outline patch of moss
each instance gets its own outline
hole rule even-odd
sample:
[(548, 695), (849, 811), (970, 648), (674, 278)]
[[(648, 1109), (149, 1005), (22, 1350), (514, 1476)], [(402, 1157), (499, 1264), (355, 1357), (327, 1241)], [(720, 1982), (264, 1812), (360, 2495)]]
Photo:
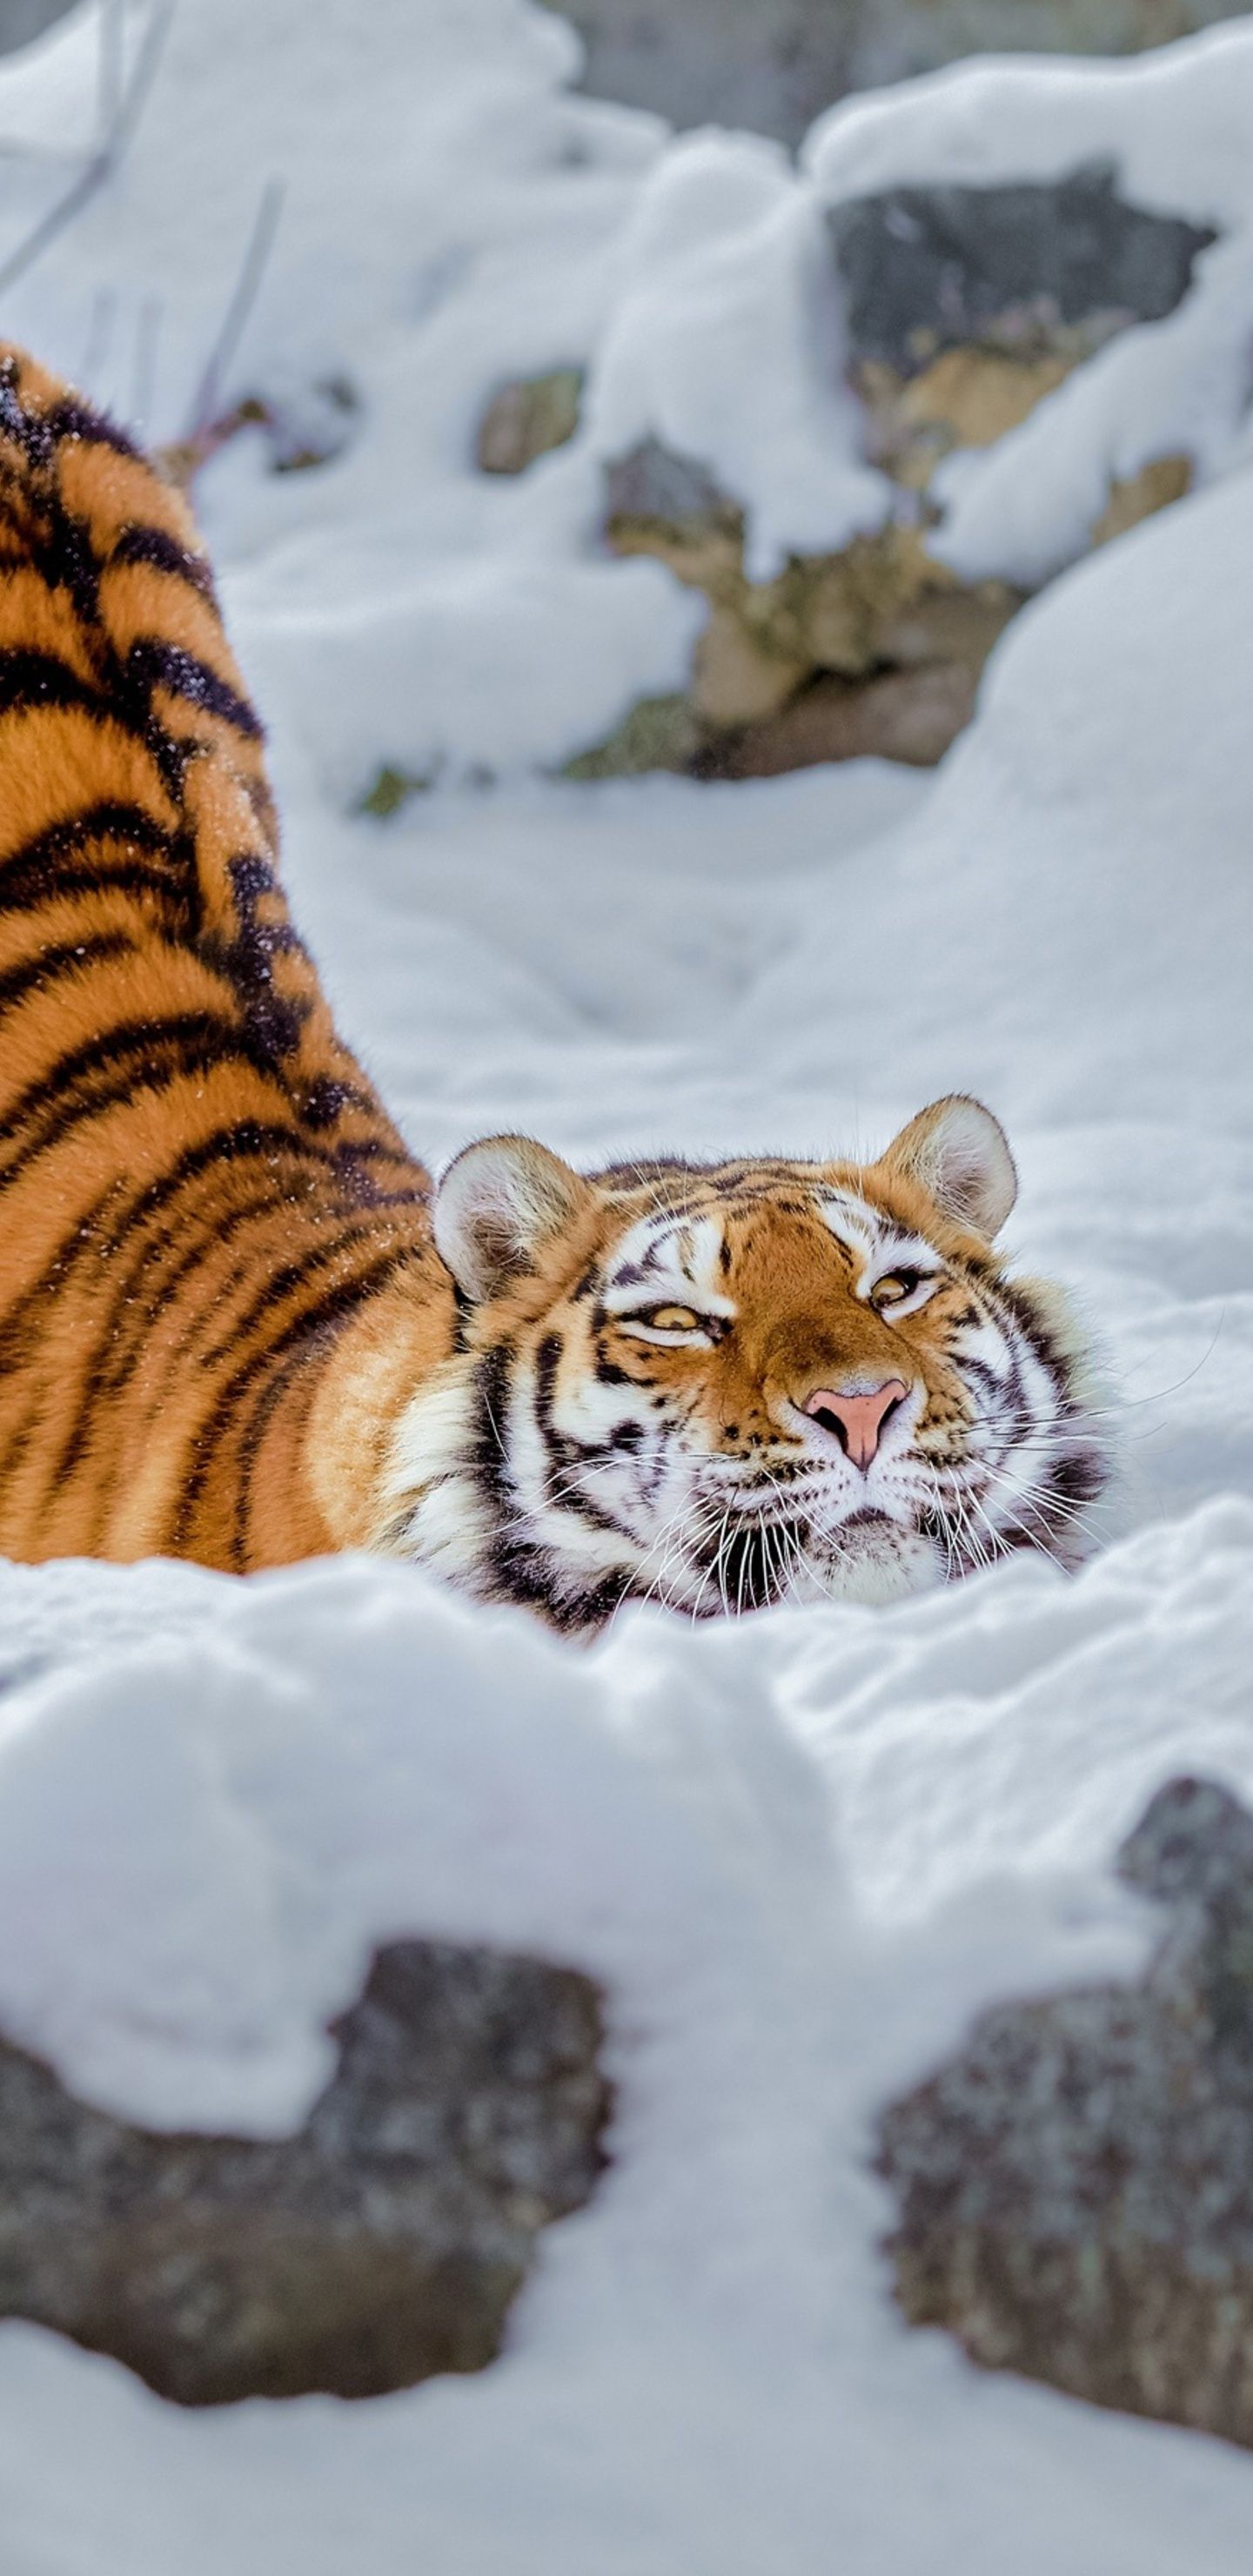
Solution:
[(387, 762), (381, 764), (368, 790), (363, 794), (354, 810), (359, 813), (382, 819), (389, 818), (403, 807), (412, 797), (429, 792), (435, 783), (434, 773), (414, 773)]
[(560, 775), (570, 780), (587, 781), (645, 774), (652, 771), (686, 772), (703, 747), (705, 731), (685, 694), (675, 694), (641, 699), (606, 740), (565, 763)]

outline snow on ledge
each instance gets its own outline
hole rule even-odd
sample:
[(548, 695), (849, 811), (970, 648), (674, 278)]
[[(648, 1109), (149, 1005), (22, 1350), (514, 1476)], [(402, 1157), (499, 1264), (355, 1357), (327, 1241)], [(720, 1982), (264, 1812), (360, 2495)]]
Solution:
[(842, 359), (822, 217), (832, 205), (903, 184), (1048, 182), (1097, 162), (1114, 164), (1120, 195), (1148, 209), (1214, 227), (1221, 238), (1198, 259), (1192, 288), (1167, 320), (1127, 328), (991, 448), (959, 451), (931, 487), (947, 514), (932, 549), (968, 579), (997, 575), (1032, 588), (1081, 555), (1113, 482), (1161, 456), (1187, 454), (1199, 484), (1230, 470), (1248, 454), (1253, 296), (1253, 27), (1237, 22), (1125, 63), (1058, 62), (1055, 58), (980, 58), (836, 107), (813, 128), (794, 176), (750, 138), (710, 134), (676, 140), (648, 178), (625, 244), (626, 280), (594, 366), (588, 442), (607, 457), (648, 433), (701, 460), (749, 513), (749, 569), (765, 578), (790, 551), (832, 551), (899, 508), (900, 494), (860, 457), (861, 415), (841, 381)]

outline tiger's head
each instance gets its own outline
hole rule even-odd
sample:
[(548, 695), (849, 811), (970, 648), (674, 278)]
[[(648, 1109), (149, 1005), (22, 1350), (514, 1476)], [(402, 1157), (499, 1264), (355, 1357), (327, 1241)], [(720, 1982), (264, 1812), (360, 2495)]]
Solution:
[(872, 1165), (749, 1159), (702, 1167), (659, 1161), (581, 1175), (533, 1141), (503, 1136), (470, 1146), (449, 1167), (436, 1194), (435, 1241), (459, 1292), (460, 1347), (404, 1410), (392, 1445), (381, 1544), (436, 1568), (482, 1598), (527, 1603), (563, 1630), (593, 1632), (625, 1598), (652, 1598), (696, 1617), (821, 1598), (882, 1602), (963, 1576), (1016, 1549), (1035, 1549), (1071, 1566), (1087, 1551), (1084, 1511), (1107, 1483), (1109, 1458), (1083, 1338), (1060, 1288), (1035, 1279), (1008, 1279), (992, 1243), (1016, 1199), (1015, 1167), (999, 1123), (976, 1101), (954, 1096), (923, 1110)]

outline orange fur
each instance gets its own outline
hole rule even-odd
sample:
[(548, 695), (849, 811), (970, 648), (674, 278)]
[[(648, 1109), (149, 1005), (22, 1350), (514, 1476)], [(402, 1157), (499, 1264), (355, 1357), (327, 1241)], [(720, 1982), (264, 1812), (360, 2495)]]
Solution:
[(332, 1419), (357, 1316), (421, 1367), (450, 1347), (451, 1288), (430, 1243), (429, 1184), (335, 1032), (312, 965), (294, 938), (274, 874), (275, 840), (260, 744), (185, 503), (40, 368), (4, 352), (0, 452), (0, 1547), (15, 1556), (185, 1554), (241, 1571), (341, 1545), (367, 1521), (362, 1394), (338, 1408), (359, 1437), (310, 1458), (310, 1421)]

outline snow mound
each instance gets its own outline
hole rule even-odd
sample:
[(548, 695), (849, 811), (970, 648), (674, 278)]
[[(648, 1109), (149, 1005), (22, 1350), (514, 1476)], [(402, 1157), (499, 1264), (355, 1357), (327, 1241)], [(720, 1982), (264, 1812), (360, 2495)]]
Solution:
[(1253, 305), (1253, 170), (1247, 146), (1253, 110), (1253, 30), (1235, 24), (1129, 63), (1110, 65), (1024, 59), (976, 61), (839, 105), (811, 131), (798, 172), (750, 138), (708, 134), (675, 143), (649, 174), (625, 242), (625, 286), (596, 355), (589, 441), (605, 457), (651, 433), (702, 462), (749, 511), (749, 569), (767, 577), (789, 552), (833, 551), (894, 513), (900, 495), (861, 457), (858, 407), (840, 388), (841, 348), (824, 217), (829, 209), (906, 184), (1052, 182), (1094, 164), (1112, 166), (1121, 196), (1152, 211), (1186, 216), (1218, 233), (1177, 312), (1123, 332), (989, 449), (968, 449), (942, 467), (931, 491), (946, 513), (931, 549), (967, 579), (1000, 576), (1032, 587), (1083, 553), (1112, 482), (1169, 453), (1189, 455), (1199, 482), (1226, 472), (1248, 455), (1249, 320)]

